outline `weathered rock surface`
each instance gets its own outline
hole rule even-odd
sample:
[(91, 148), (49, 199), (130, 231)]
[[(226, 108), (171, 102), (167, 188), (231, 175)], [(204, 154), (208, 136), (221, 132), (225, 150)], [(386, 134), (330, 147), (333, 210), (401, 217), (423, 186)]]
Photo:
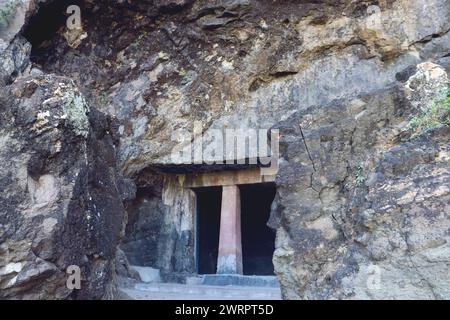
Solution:
[(15, 77), (23, 71), (29, 63), (29, 56), (31, 52), (31, 47), (29, 43), (23, 38), (19, 37), (12, 42), (9, 46), (6, 46), (2, 49), (0, 45), (0, 61), (2, 61), (2, 68), (0, 71), (0, 85), (3, 86), (10, 83)]
[[(446, 60), (449, 24), (447, 17), (450, 9), (445, 1), (434, 0), (426, 5), (421, 1), (403, 1), (385, 2), (373, 15), (368, 4), (362, 5), (356, 1), (328, 2), (304, 2), (297, 4), (272, 5), (248, 1), (197, 1), (182, 10), (169, 15), (161, 14), (146, 16), (147, 4), (137, 1), (131, 2), (139, 13), (135, 13), (127, 7), (86, 4), (83, 23), (90, 36), (75, 50), (71, 49), (63, 35), (56, 33), (51, 43), (42, 41), (31, 32), (36, 25), (30, 25), (30, 31), (26, 33), (35, 46), (33, 57), (48, 71), (69, 75), (78, 81), (87, 96), (97, 101), (100, 108), (107, 113), (116, 115), (120, 121), (121, 147), (118, 152), (122, 170), (129, 176), (151, 165), (172, 163), (172, 151), (178, 142), (171, 138), (177, 130), (192, 130), (194, 120), (202, 121), (204, 129), (245, 126), (269, 128), (298, 110), (317, 105), (326, 105), (335, 99), (344, 99), (381, 90), (392, 83), (410, 67), (426, 59)], [(107, 26), (121, 26), (112, 32)]]
[[(315, 107), (295, 114), (279, 125), (285, 135), (282, 142), (283, 162), (277, 181), (279, 193), (277, 216), (279, 229), (274, 261), (286, 298), (330, 299), (369, 298), (378, 299), (434, 299), (448, 299), (449, 277), (449, 195), (448, 180), (450, 176), (448, 152), (449, 128), (445, 127), (411, 141), (399, 142), (405, 129), (408, 117), (418, 111), (406, 97), (407, 89), (400, 85), (372, 95), (345, 102), (336, 102), (324, 108)], [(413, 101), (418, 101), (430, 84), (425, 81), (416, 87)], [(425, 79), (423, 74), (414, 77)]]
[[(113, 276), (113, 262), (123, 223), (123, 201), (130, 215), (122, 247), (132, 262), (176, 273), (193, 272), (193, 222), (189, 213), (193, 197), (167, 182), (165, 190), (156, 192), (161, 182), (144, 176), (147, 169), (174, 164), (172, 152), (177, 143), (171, 136), (178, 130), (192, 131), (194, 121), (201, 121), (205, 130), (245, 127), (257, 129), (281, 129), (281, 162), (271, 226), (278, 229), (274, 264), (285, 299), (306, 299), (450, 298), (449, 214), (449, 128), (444, 126), (413, 138), (407, 122), (427, 107), (447, 85), (450, 66), (450, 5), (447, 0), (337, 1), (266, 2), (253, 0), (179, 1), (81, 1), (83, 29), (89, 35), (73, 49), (64, 36), (64, 2), (28, 1), (24, 3), (18, 22), (28, 20), (23, 29), (10, 24), (0, 45), (0, 76), (1, 94), (1, 159), (14, 165), (0, 169), (2, 182), (0, 247), (18, 248), (19, 256), (4, 250), (0, 252), (0, 294), (9, 297), (102, 297)], [(89, 289), (72, 295), (64, 287), (64, 267), (81, 259)], [(87, 118), (77, 110), (62, 108), (65, 93), (74, 91), (73, 101), (86, 97), (83, 103), (117, 118), (117, 149), (113, 148), (114, 133), (110, 118), (92, 108)], [(32, 43), (31, 62), (43, 71), (27, 67), (29, 47), (17, 33)], [(43, 20), (51, 21), (43, 36), (39, 27)], [(33, 76), (12, 80), (22, 73)], [(137, 254), (138, 248), (146, 248), (145, 254)], [(45, 75), (52, 72), (69, 78)]]
[[(17, 80), (11, 85), (0, 90), (0, 121), (1, 139), (0, 158), (3, 165), (0, 169), (1, 184), (0, 208), (0, 297), (29, 299), (104, 298), (113, 294), (114, 260), (124, 223), (124, 209), (116, 186), (115, 149), (110, 118), (87, 105), (82, 95), (70, 79), (52, 75), (44, 75), (35, 77), (25, 77)], [(66, 270), (71, 264), (81, 267), (81, 290), (69, 290), (66, 286), (67, 277)]]

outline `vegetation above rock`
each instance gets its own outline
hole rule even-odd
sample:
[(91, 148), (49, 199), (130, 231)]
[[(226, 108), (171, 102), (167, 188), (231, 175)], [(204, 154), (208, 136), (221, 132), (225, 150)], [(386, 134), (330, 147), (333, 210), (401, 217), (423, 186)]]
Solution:
[(413, 137), (419, 136), (431, 130), (439, 128), (450, 124), (450, 86), (441, 96), (434, 101), (425, 109), (419, 114), (411, 119), (409, 123), (409, 128), (414, 132)]

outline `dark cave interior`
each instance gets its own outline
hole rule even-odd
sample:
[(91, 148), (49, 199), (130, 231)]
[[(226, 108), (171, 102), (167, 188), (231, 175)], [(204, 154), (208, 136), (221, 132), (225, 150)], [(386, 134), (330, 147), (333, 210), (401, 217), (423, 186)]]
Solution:
[[(276, 188), (274, 184), (271, 183), (267, 184), (240, 185), (241, 203), (241, 223), (243, 266), (243, 271), (244, 275), (274, 275), (274, 270), (272, 260), (275, 242), (275, 231), (267, 226), (267, 222), (270, 217), (271, 205), (275, 196)], [(196, 188), (197, 202), (197, 269), (199, 274), (216, 274), (219, 239), (222, 187)]]
[(274, 270), (272, 259), (273, 254), (275, 247), (275, 231), (266, 225), (270, 217), (271, 205), (275, 197), (276, 189), (275, 184), (270, 183), (266, 184), (240, 185), (241, 203), (241, 222), (243, 265), (243, 269), (244, 275), (274, 275)]
[(216, 274), (219, 241), (220, 219), (222, 192), (222, 187), (209, 187), (207, 188), (199, 188), (195, 190), (197, 198), (197, 270), (199, 274)]

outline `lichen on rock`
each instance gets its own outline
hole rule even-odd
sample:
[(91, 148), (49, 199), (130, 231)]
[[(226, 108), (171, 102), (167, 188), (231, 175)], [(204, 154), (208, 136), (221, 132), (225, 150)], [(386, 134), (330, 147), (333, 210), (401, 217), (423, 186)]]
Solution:
[(63, 98), (62, 97), (63, 102), (62, 106), (67, 120), (69, 124), (72, 128), (76, 134), (82, 136), (86, 138), (89, 133), (89, 122), (88, 118), (89, 108), (86, 101), (79, 91), (75, 91), (74, 88), (70, 89), (71, 88), (62, 87), (61, 89), (65, 91)]

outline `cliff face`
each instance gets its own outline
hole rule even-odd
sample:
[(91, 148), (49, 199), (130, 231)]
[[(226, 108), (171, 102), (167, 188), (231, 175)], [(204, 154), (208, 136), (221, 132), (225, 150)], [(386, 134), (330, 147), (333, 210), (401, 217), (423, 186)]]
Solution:
[(403, 131), (409, 114), (417, 112), (409, 102), (402, 87), (397, 86), (352, 100), (335, 102), (325, 108), (313, 107), (295, 114), (280, 124), (281, 130), (287, 132), (283, 143), (285, 163), (277, 180), (279, 195), (277, 214), (280, 228), (274, 262), (286, 289), (285, 294), (293, 298), (373, 298), (377, 299), (448, 298), (448, 253), (449, 199), (447, 183), (449, 178), (448, 155), (448, 127), (436, 131), (415, 139), (410, 139), (411, 132)]
[[(105, 297), (114, 275), (114, 256), (126, 221), (123, 200), (130, 214), (142, 210), (133, 188), (155, 188), (159, 182), (142, 178), (150, 168), (178, 164), (171, 156), (176, 143), (171, 136), (180, 128), (192, 132), (194, 121), (201, 121), (205, 133), (224, 128), (280, 129), (280, 170), (276, 178), (277, 194), (270, 223), (278, 231), (273, 263), (286, 299), (420, 298), (449, 298), (450, 230), (450, 171), (448, 118), (445, 113), (450, 61), (450, 4), (447, 0), (325, 1), (290, 1), (216, 0), (106, 1), (96, 4), (86, 1), (26, 1), (16, 4), (14, 13), (2, 26), (0, 46), (1, 123), (0, 158), (11, 165), (1, 169), (2, 194), (0, 200), (0, 295), (8, 297), (67, 297), (72, 293), (65, 289), (65, 268), (81, 259), (89, 288), (70, 297)], [(177, 227), (157, 222), (163, 218), (160, 192), (151, 192), (155, 197), (143, 205), (154, 209), (155, 216), (141, 218), (151, 222), (150, 231), (177, 237)], [(65, 11), (69, 3), (81, 6), (82, 30), (67, 30)], [(165, 264), (169, 254), (180, 255), (181, 247), (173, 244), (160, 260), (157, 265)], [(132, 248), (142, 232), (134, 229), (124, 240)], [(430, 125), (430, 108), (442, 115)], [(156, 240), (142, 242), (152, 248)], [(137, 218), (130, 215), (133, 229)], [(144, 259), (154, 262), (154, 255)], [(153, 235), (155, 240), (167, 236)]]
[(108, 117), (89, 107), (81, 94), (69, 78), (51, 75), (25, 76), (1, 90), (0, 98), (1, 118), (1, 183), (2, 193), (0, 198), (1, 214), (1, 235), (0, 284), (2, 297), (34, 299), (47, 298), (68, 298), (72, 292), (66, 286), (66, 267), (73, 265), (79, 266), (86, 277), (83, 281), (82, 289), (71, 296), (75, 298), (100, 298), (113, 293), (111, 288), (114, 272), (114, 259), (119, 242), (125, 214), (120, 195), (116, 187), (117, 181), (114, 139), (110, 132), (111, 121)]

